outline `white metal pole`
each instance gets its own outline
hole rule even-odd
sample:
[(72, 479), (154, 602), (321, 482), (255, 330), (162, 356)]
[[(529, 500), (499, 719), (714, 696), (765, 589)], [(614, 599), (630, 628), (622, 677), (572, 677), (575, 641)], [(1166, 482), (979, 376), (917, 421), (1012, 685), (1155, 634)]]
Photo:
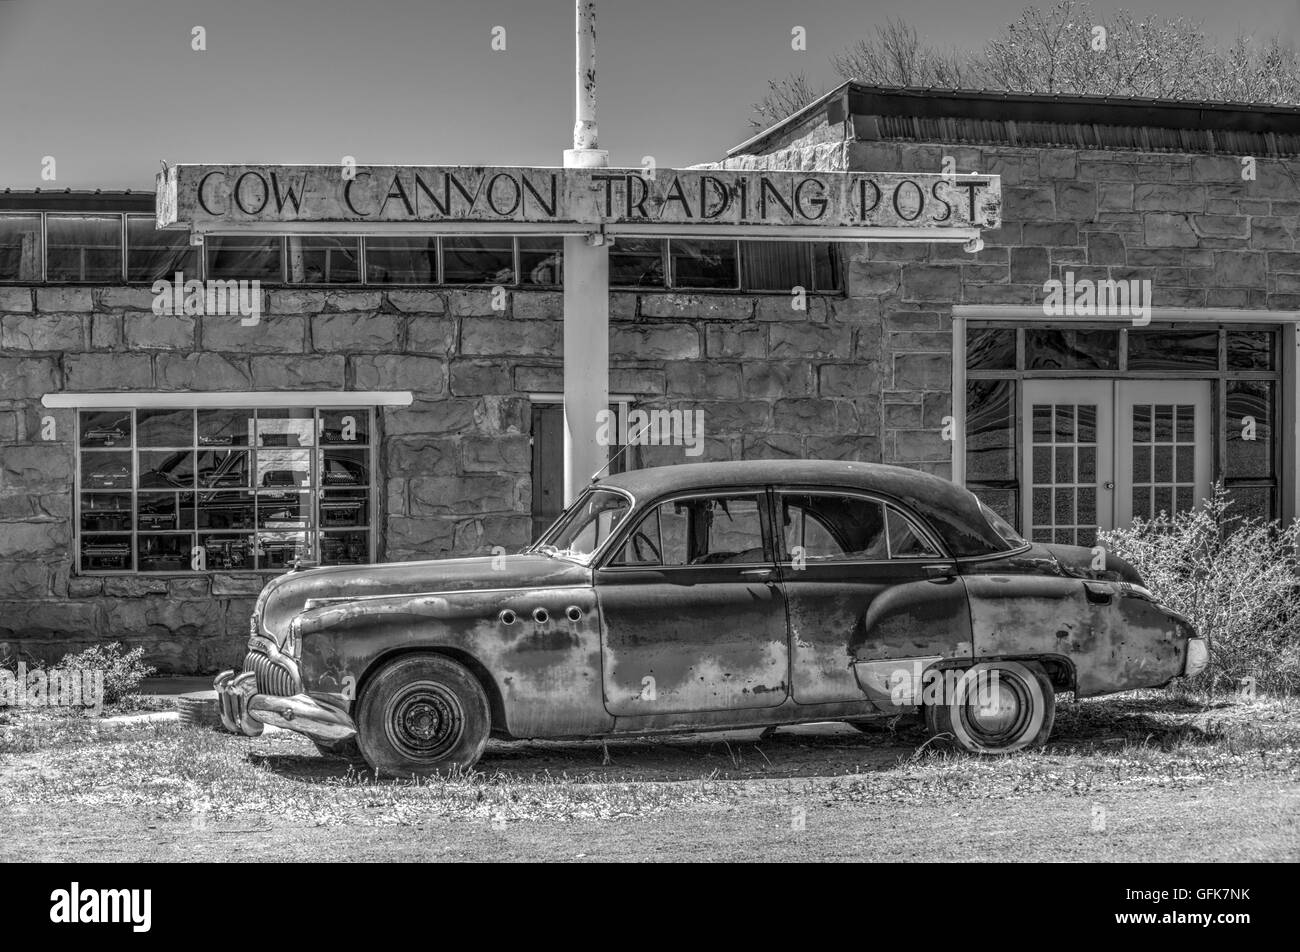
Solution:
[[(609, 333), (608, 316), (608, 244), (602, 233), (564, 238), (563, 285), (563, 350), (565, 454), (564, 493), (567, 505), (607, 461), (608, 448), (597, 441), (598, 413), (608, 408)], [(576, 0), (576, 91), (573, 148), (564, 151), (565, 168), (607, 168), (608, 152), (597, 148), (595, 53), (595, 0)]]

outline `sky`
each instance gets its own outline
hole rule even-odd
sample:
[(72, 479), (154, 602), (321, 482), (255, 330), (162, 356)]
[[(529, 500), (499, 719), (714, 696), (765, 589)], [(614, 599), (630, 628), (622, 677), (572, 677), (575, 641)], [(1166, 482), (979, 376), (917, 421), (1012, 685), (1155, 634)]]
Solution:
[[(567, 0), (0, 0), (0, 188), (150, 188), (160, 162), (336, 164), (349, 154), (360, 164), (559, 165), (573, 135), (573, 1)], [(1021, 11), (1023, 0), (597, 0), (597, 63), (600, 146), (610, 151), (613, 166), (639, 166), (647, 155), (663, 168), (716, 160), (752, 133), (747, 121), (768, 80), (803, 71), (818, 86), (836, 82), (829, 58), (891, 16), (904, 16), (928, 40), (942, 46), (980, 46)], [(1196, 19), (1226, 43), (1239, 32), (1300, 40), (1300, 0), (1139, 0), (1097, 3), (1092, 7), (1103, 15), (1118, 8)], [(807, 51), (791, 50), (791, 29), (806, 29)], [(55, 158), (56, 181), (41, 181), (43, 157)], [(192, 50), (192, 30), (205, 30), (206, 51)], [(504, 28), (505, 50), (492, 49), (496, 27)]]

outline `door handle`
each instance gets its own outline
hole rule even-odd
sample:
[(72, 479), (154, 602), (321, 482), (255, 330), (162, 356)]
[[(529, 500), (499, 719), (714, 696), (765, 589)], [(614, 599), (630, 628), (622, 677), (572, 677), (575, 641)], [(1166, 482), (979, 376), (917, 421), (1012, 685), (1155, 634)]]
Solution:
[(924, 566), (923, 569), (927, 578), (933, 581), (944, 581), (954, 578), (957, 574), (954, 566), (949, 564), (944, 563), (942, 564), (929, 564)]
[(1115, 483), (1112, 481), (1107, 481), (1103, 483), (1105, 490), (1113, 490), (1115, 487)]
[(773, 569), (769, 568), (758, 568), (754, 569), (748, 569), (740, 571), (739, 575), (744, 578), (765, 579), (771, 579), (773, 575)]

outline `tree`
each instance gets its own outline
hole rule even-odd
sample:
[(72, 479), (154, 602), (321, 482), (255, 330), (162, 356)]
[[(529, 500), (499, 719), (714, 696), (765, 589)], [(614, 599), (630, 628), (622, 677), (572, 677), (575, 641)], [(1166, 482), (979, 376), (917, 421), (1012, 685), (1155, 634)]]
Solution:
[[(1181, 17), (1145, 16), (1122, 9), (1105, 21), (1081, 0), (1062, 0), (1048, 10), (1031, 5), (980, 50), (945, 51), (920, 39), (914, 26), (893, 18), (830, 60), (838, 77), (876, 85), (974, 89), (1020, 92), (1292, 104), (1300, 101), (1300, 55), (1293, 44), (1273, 36), (1263, 43), (1239, 34), (1231, 44), (1221, 49), (1205, 32), (1201, 24)], [(754, 126), (766, 127), (817, 97), (801, 73), (799, 89), (789, 84), (791, 79), (770, 82), (767, 96), (755, 106)]]

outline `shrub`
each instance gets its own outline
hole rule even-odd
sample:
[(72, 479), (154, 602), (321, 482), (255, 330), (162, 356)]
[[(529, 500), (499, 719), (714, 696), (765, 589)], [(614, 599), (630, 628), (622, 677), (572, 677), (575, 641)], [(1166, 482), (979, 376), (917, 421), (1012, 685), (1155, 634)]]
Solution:
[(156, 669), (143, 663), (144, 649), (140, 646), (125, 652), (120, 642), (112, 642), (91, 647), (79, 653), (65, 655), (57, 665), (57, 669), (84, 671), (103, 671), (104, 705), (113, 705), (137, 691), (143, 679), (152, 675)]
[(1134, 565), (1154, 595), (1171, 608), (1187, 616), (1207, 643), (1211, 661), (1196, 681), (1209, 691), (1234, 689), (1244, 677), (1254, 678), (1258, 689), (1293, 694), (1300, 686), (1300, 564), (1300, 521), (1288, 526), (1230, 514), (1232, 505), (1221, 483), (1200, 507), (1171, 516), (1164, 512), (1150, 520), (1135, 520), (1133, 527), (1100, 533), (1100, 543)]

